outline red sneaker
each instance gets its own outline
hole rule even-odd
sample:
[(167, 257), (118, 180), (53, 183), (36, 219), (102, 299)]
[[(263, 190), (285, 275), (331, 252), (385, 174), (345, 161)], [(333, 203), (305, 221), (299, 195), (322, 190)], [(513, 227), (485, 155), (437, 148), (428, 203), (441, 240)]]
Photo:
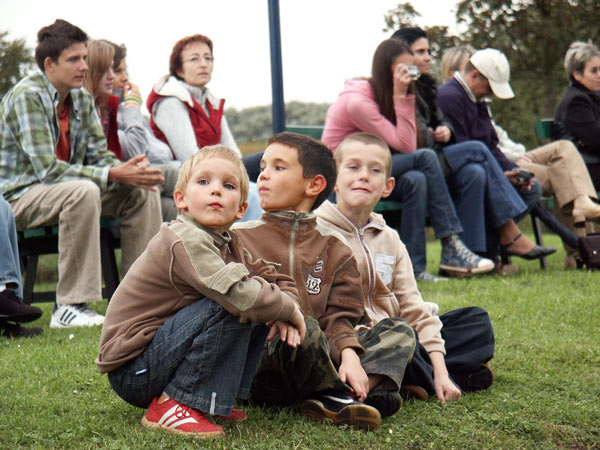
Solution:
[(220, 420), (235, 421), (245, 421), (247, 418), (246, 414), (242, 410), (234, 408), (233, 407), (231, 414), (228, 416), (223, 416), (217, 415), (214, 417)]
[(161, 428), (173, 433), (190, 435), (201, 438), (214, 438), (224, 434), (223, 428), (207, 420), (201, 412), (187, 406), (181, 404), (171, 398), (162, 403), (158, 404), (158, 396), (152, 400), (148, 410), (142, 420), (142, 425), (146, 427), (157, 428)]

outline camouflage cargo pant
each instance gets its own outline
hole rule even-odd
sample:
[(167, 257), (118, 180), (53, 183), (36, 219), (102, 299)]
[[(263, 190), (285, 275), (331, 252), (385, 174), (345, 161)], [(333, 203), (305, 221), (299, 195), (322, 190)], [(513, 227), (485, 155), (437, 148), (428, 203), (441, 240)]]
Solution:
[[(350, 387), (341, 381), (336, 366), (329, 356), (329, 348), (327, 340), (315, 319), (307, 316), (306, 321), (307, 328), (306, 337), (300, 346), (294, 349), (281, 342), (278, 337), (265, 346), (251, 389), (251, 398), (255, 403), (272, 405), (285, 406), (304, 399), (318, 392), (329, 390), (340, 392), (351, 392)], [(371, 329), (359, 336), (359, 342), (366, 350), (360, 357), (363, 368), (367, 374), (379, 374), (388, 377), (382, 387), (388, 390), (399, 390), (405, 369), (412, 358), (415, 348), (415, 333), (407, 322), (398, 318), (388, 318), (381, 321)]]

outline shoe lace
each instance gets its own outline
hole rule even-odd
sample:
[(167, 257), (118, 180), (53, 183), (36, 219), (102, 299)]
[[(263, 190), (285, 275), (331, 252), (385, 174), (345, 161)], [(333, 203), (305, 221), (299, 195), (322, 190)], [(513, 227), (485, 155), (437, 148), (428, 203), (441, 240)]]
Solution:
[(459, 258), (464, 260), (471, 265), (476, 265), (481, 258), (469, 250), (462, 241), (458, 238), (454, 238), (452, 242), (455, 250)]
[(81, 313), (89, 316), (93, 316), (97, 313), (86, 305), (88, 304), (83, 303), (82, 304), (78, 304), (72, 305), (77, 311)]
[(192, 408), (188, 406), (180, 404), (179, 405), (177, 409), (176, 408), (175, 415), (176, 417), (181, 419), (182, 418), (188, 417), (192, 415)]

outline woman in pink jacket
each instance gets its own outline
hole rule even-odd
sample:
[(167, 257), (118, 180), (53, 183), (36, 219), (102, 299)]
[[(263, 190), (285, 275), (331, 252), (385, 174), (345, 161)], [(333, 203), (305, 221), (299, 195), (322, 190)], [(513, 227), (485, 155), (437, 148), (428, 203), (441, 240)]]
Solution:
[(382, 138), (392, 150), (392, 175), (396, 180), (396, 187), (390, 198), (403, 203), (400, 237), (406, 246), (412, 262), (416, 280), (437, 281), (443, 279), (426, 272), (425, 224), (427, 213), (436, 235), (442, 242), (442, 252), (440, 272), (448, 275), (459, 276), (489, 272), (495, 267), (492, 261), (478, 256), (469, 250), (457, 236), (463, 231), (448, 190), (436, 153), (430, 149), (420, 149), (415, 116), (415, 96), (412, 92), (412, 79), (409, 71), (413, 63), (413, 56), (406, 44), (397, 40), (389, 39), (379, 45), (373, 57), (372, 75), (371, 79), (355, 79), (347, 81), (337, 100), (328, 110), (322, 140), (333, 151), (344, 138), (357, 132), (370, 132)]

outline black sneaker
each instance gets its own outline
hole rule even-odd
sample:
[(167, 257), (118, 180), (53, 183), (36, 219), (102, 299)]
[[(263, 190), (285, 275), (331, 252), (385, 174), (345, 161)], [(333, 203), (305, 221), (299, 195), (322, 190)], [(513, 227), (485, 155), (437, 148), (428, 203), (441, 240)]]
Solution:
[(456, 374), (452, 373), (452, 378), (459, 387), (462, 390), (466, 392), (474, 392), (488, 389), (493, 384), (494, 378), (493, 370), (486, 364), (482, 364), (476, 371), (470, 373)]
[(391, 416), (397, 412), (400, 408), (402, 403), (402, 400), (399, 393), (395, 391), (376, 391), (369, 394), (365, 400), (365, 404), (372, 406), (378, 410), (382, 418)]
[(32, 306), (24, 302), (21, 298), (17, 296), (13, 290), (9, 289), (6, 289), (0, 293), (0, 320), (8, 320), (14, 322), (29, 322), (38, 319), (42, 314), (42, 310), (38, 307)]
[(333, 393), (331, 394), (326, 394), (305, 400), (300, 406), (300, 412), (306, 416), (337, 425), (347, 425), (354, 428), (366, 431), (374, 431), (381, 425), (381, 415), (377, 409), (364, 403), (359, 402), (353, 399), (350, 395), (343, 393)]
[(43, 333), (43, 329), (38, 327), (23, 327), (16, 323), (0, 322), (0, 336), (8, 338), (20, 338), (33, 337), (39, 335)]

